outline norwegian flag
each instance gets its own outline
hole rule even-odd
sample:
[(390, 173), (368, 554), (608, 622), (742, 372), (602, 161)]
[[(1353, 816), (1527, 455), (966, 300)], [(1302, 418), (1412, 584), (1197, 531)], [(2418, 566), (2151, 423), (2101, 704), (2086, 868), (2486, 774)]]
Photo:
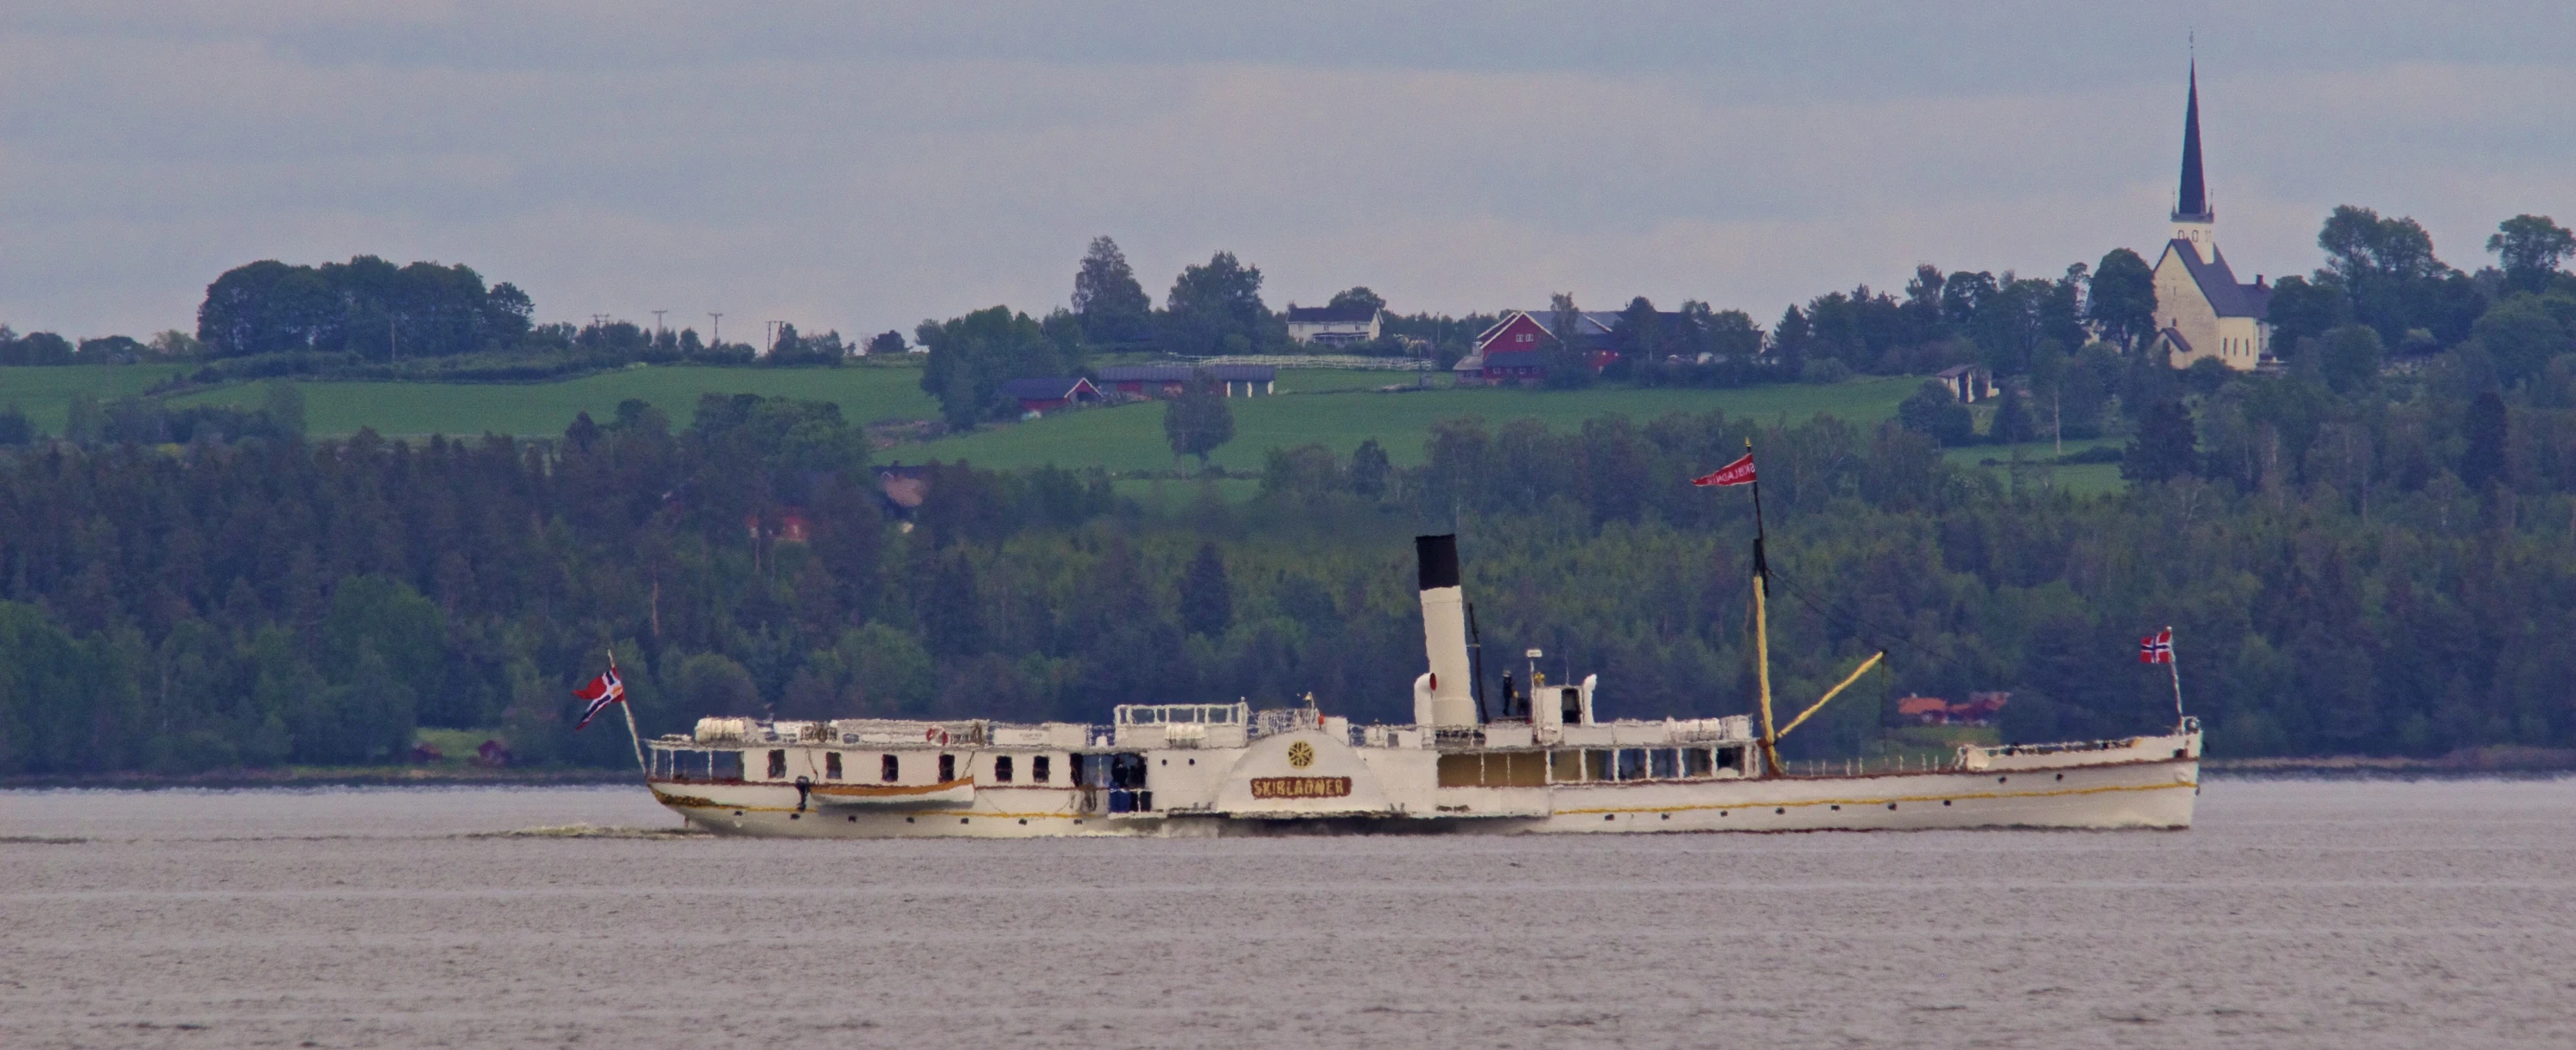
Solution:
[(2142, 638), (2140, 644), (2139, 661), (2143, 664), (2171, 664), (2174, 657), (2171, 628), (2167, 627), (2157, 633)]
[(1693, 480), (1694, 486), (1728, 486), (1754, 483), (1757, 479), (1753, 455), (1749, 453), (1711, 473)]
[(588, 706), (575, 730), (583, 728), (598, 714), (611, 704), (625, 702), (625, 690), (613, 664), (607, 671), (573, 693), (575, 697), (586, 702)]

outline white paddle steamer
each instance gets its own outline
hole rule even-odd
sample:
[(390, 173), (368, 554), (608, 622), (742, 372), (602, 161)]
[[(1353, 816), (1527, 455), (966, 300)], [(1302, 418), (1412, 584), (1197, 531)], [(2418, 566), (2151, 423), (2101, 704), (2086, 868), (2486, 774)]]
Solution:
[(1836, 775), (1796, 775), (1781, 767), (1775, 743), (1879, 661), (1875, 655), (1781, 730), (1773, 730), (1768, 670), (1765, 567), (1757, 539), (1754, 585), (1760, 724), (1752, 716), (1656, 721), (1594, 718), (1597, 678), (1505, 691), (1497, 712), (1483, 710), (1453, 536), (1417, 538), (1428, 671), (1414, 681), (1411, 725), (1359, 725), (1312, 707), (1252, 712), (1245, 704), (1121, 704), (1108, 725), (984, 721), (701, 719), (693, 733), (637, 742), (653, 796), (695, 826), (719, 833), (826, 837), (1211, 835), (1316, 832), (1570, 833), (1994, 828), (2188, 828), (2194, 810), (2202, 733), (2190, 717), (2160, 735), (2031, 746), (1967, 746), (1929, 768)]

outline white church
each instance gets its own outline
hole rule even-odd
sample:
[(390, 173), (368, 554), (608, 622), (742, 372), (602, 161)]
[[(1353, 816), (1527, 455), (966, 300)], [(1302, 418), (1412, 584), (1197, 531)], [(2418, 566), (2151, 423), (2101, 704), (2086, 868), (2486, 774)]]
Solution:
[(2251, 284), (2238, 284), (2214, 238), (2215, 219), (2203, 174), (2195, 64), (2192, 69), (2186, 117), (2179, 191), (2171, 217), (2172, 235), (2154, 269), (2156, 342), (2168, 352), (2171, 366), (2182, 369), (2202, 359), (2214, 359), (2232, 369), (2252, 371), (2271, 358), (2269, 327), (2265, 320), (2273, 291), (2259, 277)]

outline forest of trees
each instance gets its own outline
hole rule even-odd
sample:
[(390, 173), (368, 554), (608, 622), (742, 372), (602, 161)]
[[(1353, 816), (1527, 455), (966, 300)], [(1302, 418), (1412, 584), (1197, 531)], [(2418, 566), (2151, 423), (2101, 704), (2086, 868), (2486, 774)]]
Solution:
[[(615, 648), (648, 732), (677, 730), (707, 712), (1099, 719), (1117, 701), (1303, 695), (1360, 718), (1401, 718), (1422, 655), (1407, 558), (1416, 531), (1458, 530), (1488, 643), (1544, 648), (1574, 673), (1602, 672), (1611, 713), (1695, 715), (1745, 710), (1748, 504), (1683, 481), (1757, 441), (1781, 587), (1774, 626), (1781, 689), (1809, 694), (1868, 648), (1890, 648), (1894, 670), (1798, 746), (1811, 756), (1862, 747), (1902, 692), (2012, 688), (2005, 733), (2019, 739), (2133, 732), (2167, 717), (2163, 682), (2132, 663), (2135, 636), (2172, 623), (2194, 709), (2210, 720), (2216, 754), (2432, 753), (2485, 743), (2576, 746), (2576, 657), (2559, 628), (2576, 610), (2576, 355), (2506, 388), (2462, 354), (2353, 399), (2312, 371), (2232, 380), (2179, 419), (2195, 450), (2174, 475), (2087, 499), (2056, 489), (2045, 466), (1998, 474), (1947, 465), (1930, 439), (1894, 424), (1767, 423), (1712, 414), (1597, 419), (1572, 432), (1468, 419), (1440, 424), (1423, 467), (1396, 468), (1373, 442), (1347, 458), (1316, 448), (1274, 450), (1253, 504), (1229, 505), (1195, 485), (1120, 497), (1102, 475), (939, 466), (908, 533), (882, 514), (859, 435), (829, 404), (713, 397), (683, 431), (638, 402), (548, 442), (240, 437), (171, 448), (56, 443), (0, 455), (0, 770), (15, 774), (389, 760), (419, 725), (499, 728), (526, 759), (612, 764), (628, 757), (615, 732), (567, 733), (568, 687)], [(809, 540), (782, 543), (778, 524), (793, 507)]]

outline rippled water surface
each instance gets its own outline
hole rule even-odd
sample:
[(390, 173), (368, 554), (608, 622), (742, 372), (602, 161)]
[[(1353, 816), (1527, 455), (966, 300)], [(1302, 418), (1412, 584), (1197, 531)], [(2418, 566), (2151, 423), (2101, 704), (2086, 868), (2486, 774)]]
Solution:
[(2207, 786), (2197, 829), (2182, 833), (1935, 833), (1167, 841), (825, 842), (656, 838), (485, 837), (482, 833), (571, 824), (667, 828), (675, 821), (634, 789), (0, 792), (0, 1047), (498, 1046), (700, 1047), (1327, 1046), (2576, 1046), (2576, 782), (2221, 782)]

